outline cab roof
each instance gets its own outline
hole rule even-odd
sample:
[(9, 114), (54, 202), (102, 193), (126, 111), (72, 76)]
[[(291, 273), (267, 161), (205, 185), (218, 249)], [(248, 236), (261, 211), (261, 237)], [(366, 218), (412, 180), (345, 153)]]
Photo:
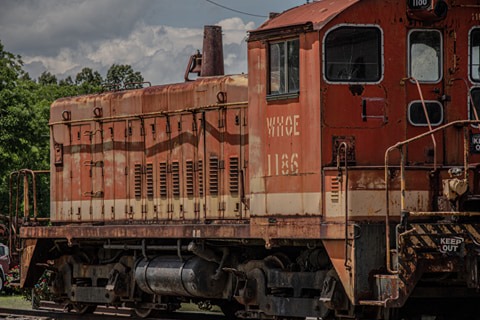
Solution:
[(260, 27), (250, 32), (249, 41), (254, 41), (273, 36), (278, 32), (279, 36), (288, 33), (295, 33), (300, 31), (319, 30), (326, 24), (343, 11), (352, 6), (361, 0), (319, 0), (289, 9), (264, 22)]

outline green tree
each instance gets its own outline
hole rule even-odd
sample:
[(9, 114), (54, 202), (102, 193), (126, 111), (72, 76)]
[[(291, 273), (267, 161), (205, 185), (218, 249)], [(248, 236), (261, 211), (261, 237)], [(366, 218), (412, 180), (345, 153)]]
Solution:
[(92, 93), (101, 91), (103, 81), (102, 77), (98, 71), (93, 71), (91, 68), (85, 67), (76, 75), (75, 80), (76, 85), (81, 88), (82, 93)]
[(86, 83), (93, 86), (101, 86), (103, 81), (102, 77), (98, 71), (93, 71), (91, 68), (85, 67), (76, 75), (75, 82), (77, 85), (81, 85)]
[(8, 212), (8, 187), (10, 172), (36, 164), (39, 159), (40, 153), (38, 139), (45, 139), (42, 133), (38, 131), (38, 126), (42, 123), (41, 114), (37, 114), (35, 109), (32, 106), (34, 88), (39, 86), (30, 80), (24, 80), (25, 74), (22, 69), (23, 64), (20, 57), (4, 50), (3, 46), (0, 42), (0, 213), (4, 214)]
[(40, 76), (38, 79), (38, 83), (41, 85), (55, 85), (57, 84), (57, 80), (56, 76), (52, 74), (48, 71), (44, 71)]
[[(0, 214), (7, 214), (9, 205), (9, 180), (11, 172), (26, 168), (37, 170), (49, 170), (49, 113), (51, 103), (58, 98), (96, 92), (102, 90), (102, 78), (99, 73), (89, 68), (85, 68), (75, 77), (75, 81), (69, 76), (58, 83), (56, 76), (48, 71), (42, 73), (36, 82), (31, 79), (28, 73), (24, 72), (21, 57), (5, 50), (0, 40)], [(107, 72), (106, 83), (113, 84), (118, 83), (124, 86), (129, 83), (143, 81), (143, 77), (139, 72), (135, 72), (130, 65), (114, 65)], [(40, 214), (47, 215), (49, 211), (48, 180), (42, 178), (37, 186), (38, 192), (47, 194), (41, 198), (39, 204)], [(142, 85), (134, 85), (139, 88)]]
[(23, 73), (22, 69), (23, 63), (18, 55), (13, 54), (4, 50), (4, 45), (0, 42), (0, 92), (4, 90), (11, 90), (16, 86), (16, 82), (19, 76)]
[(72, 76), (68, 76), (67, 78), (60, 80), (58, 84), (61, 86), (70, 86), (74, 85), (74, 83), (71, 77)]
[[(11, 172), (26, 168), (44, 170), (49, 169), (49, 128), (48, 124), (50, 105), (54, 100), (64, 96), (78, 95), (81, 91), (77, 86), (69, 85), (60, 86), (56, 84), (56, 78), (48, 72), (44, 72), (39, 79), (42, 84), (34, 82), (22, 69), (23, 65), (20, 57), (5, 50), (0, 41), (0, 214), (7, 214), (9, 203), (9, 178)], [(37, 187), (40, 192), (48, 193), (49, 188), (47, 180), (42, 179)], [(48, 212), (48, 196), (43, 198), (44, 202), (39, 204), (44, 215)]]
[(136, 73), (130, 65), (121, 65), (113, 64), (109, 69), (105, 80), (106, 84), (110, 86), (122, 85), (129, 88), (131, 87), (138, 88), (143, 86), (140, 83), (144, 81), (144, 79), (140, 72), (136, 71)]

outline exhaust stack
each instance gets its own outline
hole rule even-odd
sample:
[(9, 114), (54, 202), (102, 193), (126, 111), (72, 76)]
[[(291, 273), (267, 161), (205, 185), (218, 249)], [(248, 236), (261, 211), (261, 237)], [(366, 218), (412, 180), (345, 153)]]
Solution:
[(189, 78), (190, 73), (196, 73), (198, 77), (203, 77), (224, 75), (223, 45), (222, 34), (222, 28), (219, 26), (204, 26), (203, 53), (198, 52), (190, 57), (185, 74), (185, 81), (192, 81)]
[(224, 75), (223, 47), (222, 34), (222, 28), (219, 26), (204, 26), (203, 55), (201, 73), (201, 77)]

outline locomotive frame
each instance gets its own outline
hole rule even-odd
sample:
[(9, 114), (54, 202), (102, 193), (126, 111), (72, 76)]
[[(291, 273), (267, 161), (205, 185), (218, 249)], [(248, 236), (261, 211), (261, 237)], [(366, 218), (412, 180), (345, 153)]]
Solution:
[[(142, 318), (175, 310), (185, 301), (218, 304), (228, 317), (270, 319), (315, 317), (325, 319), (412, 319), (424, 315), (478, 318), (475, 305), (480, 296), (479, 248), (480, 244), (480, 154), (476, 151), (480, 89), (478, 70), (480, 32), (477, 0), (411, 2), (390, 0), (339, 0), (330, 2), (317, 1), (274, 15), (257, 29), (250, 32), (248, 42), (248, 75), (222, 75), (219, 56), (204, 47), (203, 57), (194, 55), (186, 72), (200, 72), (201, 78), (184, 83), (56, 100), (51, 109), (51, 226), (42, 226), (33, 216), (20, 228), (21, 285), (32, 286), (44, 267), (53, 272), (50, 285), (56, 301), (68, 302), (79, 312), (91, 312), (97, 304), (128, 305)], [(205, 30), (218, 35), (213, 41), (218, 49), (220, 29), (211, 26)]]

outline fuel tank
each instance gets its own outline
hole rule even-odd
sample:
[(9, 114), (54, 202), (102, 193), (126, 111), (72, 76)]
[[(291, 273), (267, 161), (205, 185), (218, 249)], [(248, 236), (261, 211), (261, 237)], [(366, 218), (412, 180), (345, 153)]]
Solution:
[(138, 286), (141, 290), (149, 294), (166, 295), (176, 295), (192, 297), (215, 298), (223, 298), (227, 283), (228, 276), (222, 271), (217, 272), (218, 264), (204, 260), (196, 256), (184, 257), (181, 259), (177, 256), (158, 256), (152, 259), (143, 259), (138, 262), (135, 271), (135, 279)]

